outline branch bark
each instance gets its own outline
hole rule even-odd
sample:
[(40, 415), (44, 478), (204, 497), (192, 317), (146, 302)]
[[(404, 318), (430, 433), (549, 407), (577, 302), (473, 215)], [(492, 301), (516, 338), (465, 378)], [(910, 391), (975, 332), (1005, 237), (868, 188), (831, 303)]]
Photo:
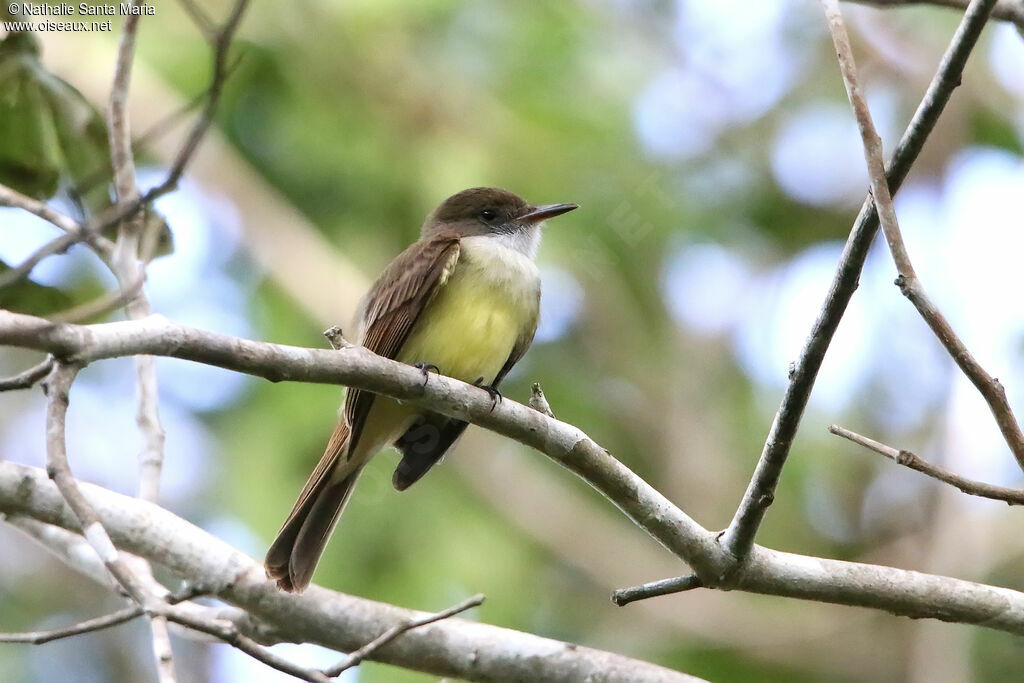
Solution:
[[(433, 616), (311, 586), (304, 594), (284, 594), (266, 579), (261, 565), (213, 536), (157, 506), (91, 485), (81, 484), (82, 493), (97, 510), (116, 545), (165, 568), (222, 599), (247, 611), (251, 617), (270, 626), (264, 632), (276, 634), (273, 642), (311, 642), (344, 652), (353, 652), (389, 629), (415, 620)], [(373, 653), (371, 659), (437, 675), (482, 681), (509, 680), (540, 680), (569, 683), (581, 680), (682, 682), (700, 679), (627, 657), (492, 626), (452, 618), (414, 629)], [(41, 470), (0, 461), (0, 512), (27, 516), (71, 529), (77, 528), (75, 519)]]
[[(270, 379), (342, 384), (383, 394), (482, 426), (541, 451), (589, 483), (644, 530), (692, 567), (706, 586), (880, 609), (896, 614), (974, 624), (1024, 635), (1024, 593), (960, 580), (887, 567), (795, 555), (754, 546), (739, 572), (733, 572), (733, 558), (716, 542), (716, 538), (574, 426), (559, 421), (507, 398), (492, 409), (488, 392), (445, 376), (433, 375), (425, 385), (420, 370), (378, 356), (357, 345), (338, 350), (308, 349), (251, 341), (169, 323), (159, 317), (87, 326), (57, 324), (30, 316), (0, 311), (0, 343), (48, 351), (58, 358), (84, 362), (142, 353), (171, 356), (201, 362)], [(166, 555), (167, 548), (204, 548), (213, 539), (183, 546), (153, 521), (141, 524), (138, 537), (120, 536), (125, 547), (198, 581), (205, 575), (193, 565)], [(0, 487), (0, 511), (28, 514), (55, 524), (58, 517), (41, 517), (42, 508), (27, 505), (30, 469), (0, 463), (0, 472), (21, 482)], [(275, 624), (274, 618), (228, 590), (232, 602)], [(283, 611), (278, 620), (288, 615), (291, 603), (268, 598), (261, 587), (256, 593), (243, 593), (253, 599), (257, 595)], [(145, 503), (117, 498), (118, 503), (184, 523), (158, 508), (137, 508)], [(320, 595), (318, 588), (295, 598), (301, 601)], [(112, 521), (118, 519), (117, 505), (109, 508)], [(270, 586), (258, 570), (259, 585)], [(375, 638), (379, 629), (355, 647)]]
[[(800, 354), (790, 373), (790, 382), (772, 425), (753, 475), (736, 512), (721, 540), (724, 547), (741, 562), (747, 556), (767, 509), (774, 500), (774, 493), (826, 352), (857, 286), (868, 250), (879, 226), (873, 198), (869, 195), (864, 202), (846, 244), (825, 301)], [(896, 148), (886, 174), (888, 189), (893, 195), (898, 190), (954, 90), (959, 84), (966, 62), (997, 0), (972, 0), (913, 118)]]
[(836, 425), (829, 425), (829, 432), (882, 455), (898, 464), (955, 487), (967, 494), (1001, 501), (1011, 505), (1024, 505), (1024, 490), (998, 486), (971, 480), (945, 469), (929, 463), (910, 451), (897, 449)]
[(953, 359), (986, 401), (1006, 442), (1021, 468), (1024, 469), (1024, 436), (1010, 406), (1001, 383), (985, 371), (956, 334), (947, 320), (930, 299), (914, 268), (902, 236), (884, 172), (884, 161), (881, 140), (876, 131), (866, 102), (860, 91), (855, 61), (837, 0), (823, 0), (845, 86), (860, 130), (876, 210), (898, 273), (895, 283), (911, 302)]
[[(879, 8), (890, 8), (920, 5), (932, 5), (955, 9), (965, 10), (969, 5), (969, 0), (847, 0), (847, 1)], [(991, 18), (1015, 24), (1020, 31), (1024, 32), (1024, 3), (1020, 0), (997, 0), (991, 14)]]

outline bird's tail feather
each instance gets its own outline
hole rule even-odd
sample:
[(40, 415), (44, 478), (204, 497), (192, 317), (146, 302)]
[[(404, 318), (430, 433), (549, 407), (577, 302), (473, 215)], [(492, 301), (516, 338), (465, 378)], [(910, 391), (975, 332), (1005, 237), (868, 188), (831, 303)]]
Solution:
[(301, 592), (307, 587), (330, 535), (351, 494), (362, 467), (362, 463), (355, 464), (351, 471), (339, 479), (336, 471), (340, 464), (347, 464), (348, 428), (342, 420), (335, 431), (318, 465), (310, 477), (265, 558), (265, 569), (268, 577), (277, 581), (279, 588), (289, 592)]

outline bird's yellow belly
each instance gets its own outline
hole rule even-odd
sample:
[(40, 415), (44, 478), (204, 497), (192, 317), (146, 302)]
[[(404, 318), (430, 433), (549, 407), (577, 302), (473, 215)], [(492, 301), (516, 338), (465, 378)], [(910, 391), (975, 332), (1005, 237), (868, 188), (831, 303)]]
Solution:
[(535, 277), (495, 278), (486, 261), (464, 253), (455, 271), (423, 312), (397, 359), (410, 364), (423, 363), (436, 365), (441, 373), (471, 383), (483, 377), (483, 383), (491, 384), (511, 354), (517, 340), (527, 331), (533, 331), (538, 314), (537, 283)]

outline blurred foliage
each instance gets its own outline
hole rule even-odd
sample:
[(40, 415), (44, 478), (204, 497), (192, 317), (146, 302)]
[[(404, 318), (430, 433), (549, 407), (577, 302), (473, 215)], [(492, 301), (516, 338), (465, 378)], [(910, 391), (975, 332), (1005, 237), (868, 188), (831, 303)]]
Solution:
[[(533, 380), (541, 382), (558, 418), (579, 426), (710, 529), (728, 525), (778, 405), (786, 367), (772, 367), (768, 386), (745, 370), (726, 332), (710, 333), (679, 323), (665, 281), (673, 256), (692, 243), (721, 243), (759, 272), (771, 273), (812, 247), (844, 239), (862, 197), (810, 204), (786, 192), (774, 167), (774, 140), (787, 120), (809, 104), (846, 102), (817, 7), (787, 5), (777, 33), (793, 47), (793, 81), (778, 99), (746, 119), (713, 100), (731, 86), (710, 77), (707, 91), (685, 102), (683, 126), (707, 125), (705, 151), (668, 154), (642, 142), (637, 104), (661, 75), (715, 70), (682, 38), (698, 3), (428, 1), (254, 3), (236, 45), (240, 57), (217, 113), (217, 131), (345, 257), (371, 277), (416, 236), (424, 215), (445, 196), (474, 184), (506, 187), (536, 202), (575, 201), (582, 209), (551, 223), (539, 258), (544, 268), (567, 277), (582, 293), (555, 339), (535, 345), (502, 387), (504, 395), (523, 401)], [(472, 436), (421, 483), (399, 496), (389, 486), (394, 454), (378, 456), (368, 468), (314, 578), (327, 587), (419, 609), (439, 609), (479, 590), (489, 597), (475, 615), (483, 621), (645, 658), (717, 681), (903, 680), (923, 631), (894, 617), (740, 595), (694, 593), (618, 610), (607, 600), (611, 589), (685, 571), (644, 538), (634, 555), (612, 546), (614, 534), (643, 536), (584, 484), (521, 448), (471, 428)], [(908, 485), (869, 515), (880, 481), (900, 481), (893, 468), (828, 437), (821, 425), (845, 419), (870, 434), (889, 433), (876, 405), (887, 399), (884, 388), (870, 384), (841, 416), (813, 400), (759, 541), (782, 550), (942, 571), (920, 563), (938, 505), (934, 488)], [(209, 526), (230, 520), (247, 532), (230, 540), (258, 558), (279, 526), (331, 431), (343, 392), (338, 387), (252, 383), (240, 398), (196, 414), (213, 439), (195, 495), (167, 505)], [(13, 72), (1, 53), (0, 121), (26, 132), (0, 147), (0, 180), (41, 198), (53, 196), (60, 178), (106, 155), (100, 122), (90, 113), (77, 130), (62, 128), (61, 108), (41, 100), (60, 89), (65, 102), (78, 97), (24, 53)], [(865, 81), (890, 83), (897, 130), (909, 118), (956, 21), (953, 14), (930, 8), (885, 13), (851, 8)], [(1021, 156), (1020, 103), (995, 85), (982, 49), (912, 177), (937, 184), (958, 149), (983, 145)], [(166, 4), (142, 24), (137, 60), (189, 102), (207, 87), (210, 49), (177, 4)], [(243, 256), (234, 256), (227, 275), (250, 288), (242, 310), (258, 339), (320, 347), (322, 326)], [(0, 597), (5, 629), (28, 628), (58, 611), (95, 615), (98, 602), (53, 602), (49, 574), (7, 583)], [(958, 626), (979, 680), (1009, 676), (1021, 653), (1016, 639)], [(470, 470), (487, 467), (492, 457), (549, 480), (564, 499), (548, 499), (516, 479), (502, 483), (511, 495), (498, 501)], [(60, 284), (4, 294), (23, 310), (52, 311), (56, 294), (78, 301), (97, 294), (95, 277), (80, 274)], [(47, 670), (26, 648), (2, 648), (0, 678)], [(431, 678), (367, 662), (360, 668), (359, 681), (425, 681)], [(107, 655), (108, 680), (150, 675), (144, 641), (132, 669)], [(896, 434), (901, 444), (923, 443), (943, 427), (938, 415)], [(893, 47), (925, 65), (917, 70), (886, 59)], [(768, 44), (752, 39), (740, 44), (755, 63)], [(997, 581), (1019, 587), (1023, 575), (1010, 565)], [(83, 639), (112, 649), (123, 632)], [(14, 424), (14, 407), (0, 414), (0, 428)], [(746, 290), (738, 307), (762, 300)], [(114, 35), (89, 37), (110, 49)], [(228, 8), (219, 0), (208, 8), (213, 15)], [(216, 297), (202, 289), (190, 303)]]
[(109, 151), (105, 124), (94, 107), (74, 88), (48, 71), (39, 61), (39, 47), (34, 35), (27, 33), (12, 33), (0, 43), (0, 127), (4, 132), (5, 143), (0, 148), (0, 182), (34, 198), (47, 199), (57, 193), (58, 181), (64, 179), (90, 210), (98, 211), (109, 206)]

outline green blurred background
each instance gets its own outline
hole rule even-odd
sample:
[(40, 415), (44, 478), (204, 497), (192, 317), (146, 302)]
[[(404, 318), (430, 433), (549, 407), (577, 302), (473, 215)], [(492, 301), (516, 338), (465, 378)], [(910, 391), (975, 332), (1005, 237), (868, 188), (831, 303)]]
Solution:
[[(576, 424), (708, 528), (726, 527), (744, 489), (799, 349), (818, 308), (867, 184), (860, 147), (818, 3), (775, 0), (763, 3), (602, 0), (558, 2), (322, 1), (253, 4), (242, 25), (217, 122), (180, 190), (157, 202), (175, 237), (176, 252), (152, 263), (147, 288), (154, 310), (174, 320), (237, 335), (304, 346), (325, 346), (319, 331), (348, 319), (373, 276), (417, 235), (423, 216), (447, 195), (476, 184), (505, 187), (535, 202), (577, 201), (582, 208), (550, 224), (539, 256), (545, 288), (538, 341), (503, 386), (504, 395), (525, 402), (531, 381), (540, 381), (558, 418)], [(520, 445), (473, 428), (442, 466), (401, 496), (390, 488), (393, 453), (370, 464), (314, 578), (323, 586), (409, 607), (435, 611), (478, 591), (489, 597), (474, 619), (647, 659), (717, 681), (998, 680), (1017, 672), (1024, 650), (1016, 638), (965, 626), (913, 621), (867, 611), (731, 593), (693, 592), (616, 609), (608, 599), (612, 589), (687, 571), (583, 482)], [(1023, 545), (1013, 509), (967, 499), (826, 434), (832, 421), (996, 484), (1019, 485), (1021, 478), (984, 406), (891, 283), (896, 273), (879, 241), (824, 369), (759, 542), (781, 550), (901, 566), (1020, 588)], [(1024, 245), (1019, 197), (1024, 183), (1024, 42), (1012, 26), (992, 24), (896, 205), (922, 280), (986, 367), (1004, 382), (1015, 405), (1024, 400), (1024, 313), (1013, 295), (1024, 284), (1017, 261)], [(335, 387), (269, 383), (163, 359), (158, 364), (167, 447), (162, 504), (261, 558), (331, 432), (343, 392)], [(914, 109), (957, 22), (956, 12), (926, 7), (885, 11), (845, 5), (870, 106), (889, 150)], [(131, 116), (140, 149), (140, 184), (159, 183), (184, 129), (157, 122), (204, 91), (210, 72), (210, 49), (178, 3), (163, 3), (141, 22)], [(75, 386), (69, 420), (72, 466), (85, 479), (132, 493), (136, 450), (131, 362), (123, 359), (89, 367)], [(74, 575), (10, 528), (0, 528), (0, 630), (49, 628), (99, 614), (116, 604), (107, 592)], [(39, 647), (0, 645), (0, 680), (153, 680), (145, 626), (138, 623)], [(79, 246), (40, 265), (29, 284), (0, 294), (4, 307), (43, 314), (95, 297), (113, 283), (89, 254)], [(39, 34), (40, 63), (102, 108), (110, 83), (118, 26), (113, 33)], [(37, 149), (0, 134), (0, 162), (29, 159), (17, 176), (8, 163), (4, 183), (24, 182), (52, 201), (73, 214), (71, 145), (42, 134)], [(43, 463), (42, 395), (37, 391), (0, 395), (0, 457), (37, 465)], [(174, 640), (182, 681), (272, 681), (279, 677), (228, 648)], [(17, 264), (55, 230), (17, 210), (0, 209), (0, 260)], [(58, 120), (73, 92), (48, 105), (10, 87), (0, 92), (0, 106)], [(366, 662), (347, 681), (430, 681), (426, 676)], [(281, 653), (312, 665), (337, 659), (318, 648), (292, 646)], [(0, 370), (12, 375), (36, 358), (5, 350)], [(203, 9), (221, 17), (229, 6), (218, 0)], [(103, 146), (101, 139), (81, 129), (83, 145)]]

